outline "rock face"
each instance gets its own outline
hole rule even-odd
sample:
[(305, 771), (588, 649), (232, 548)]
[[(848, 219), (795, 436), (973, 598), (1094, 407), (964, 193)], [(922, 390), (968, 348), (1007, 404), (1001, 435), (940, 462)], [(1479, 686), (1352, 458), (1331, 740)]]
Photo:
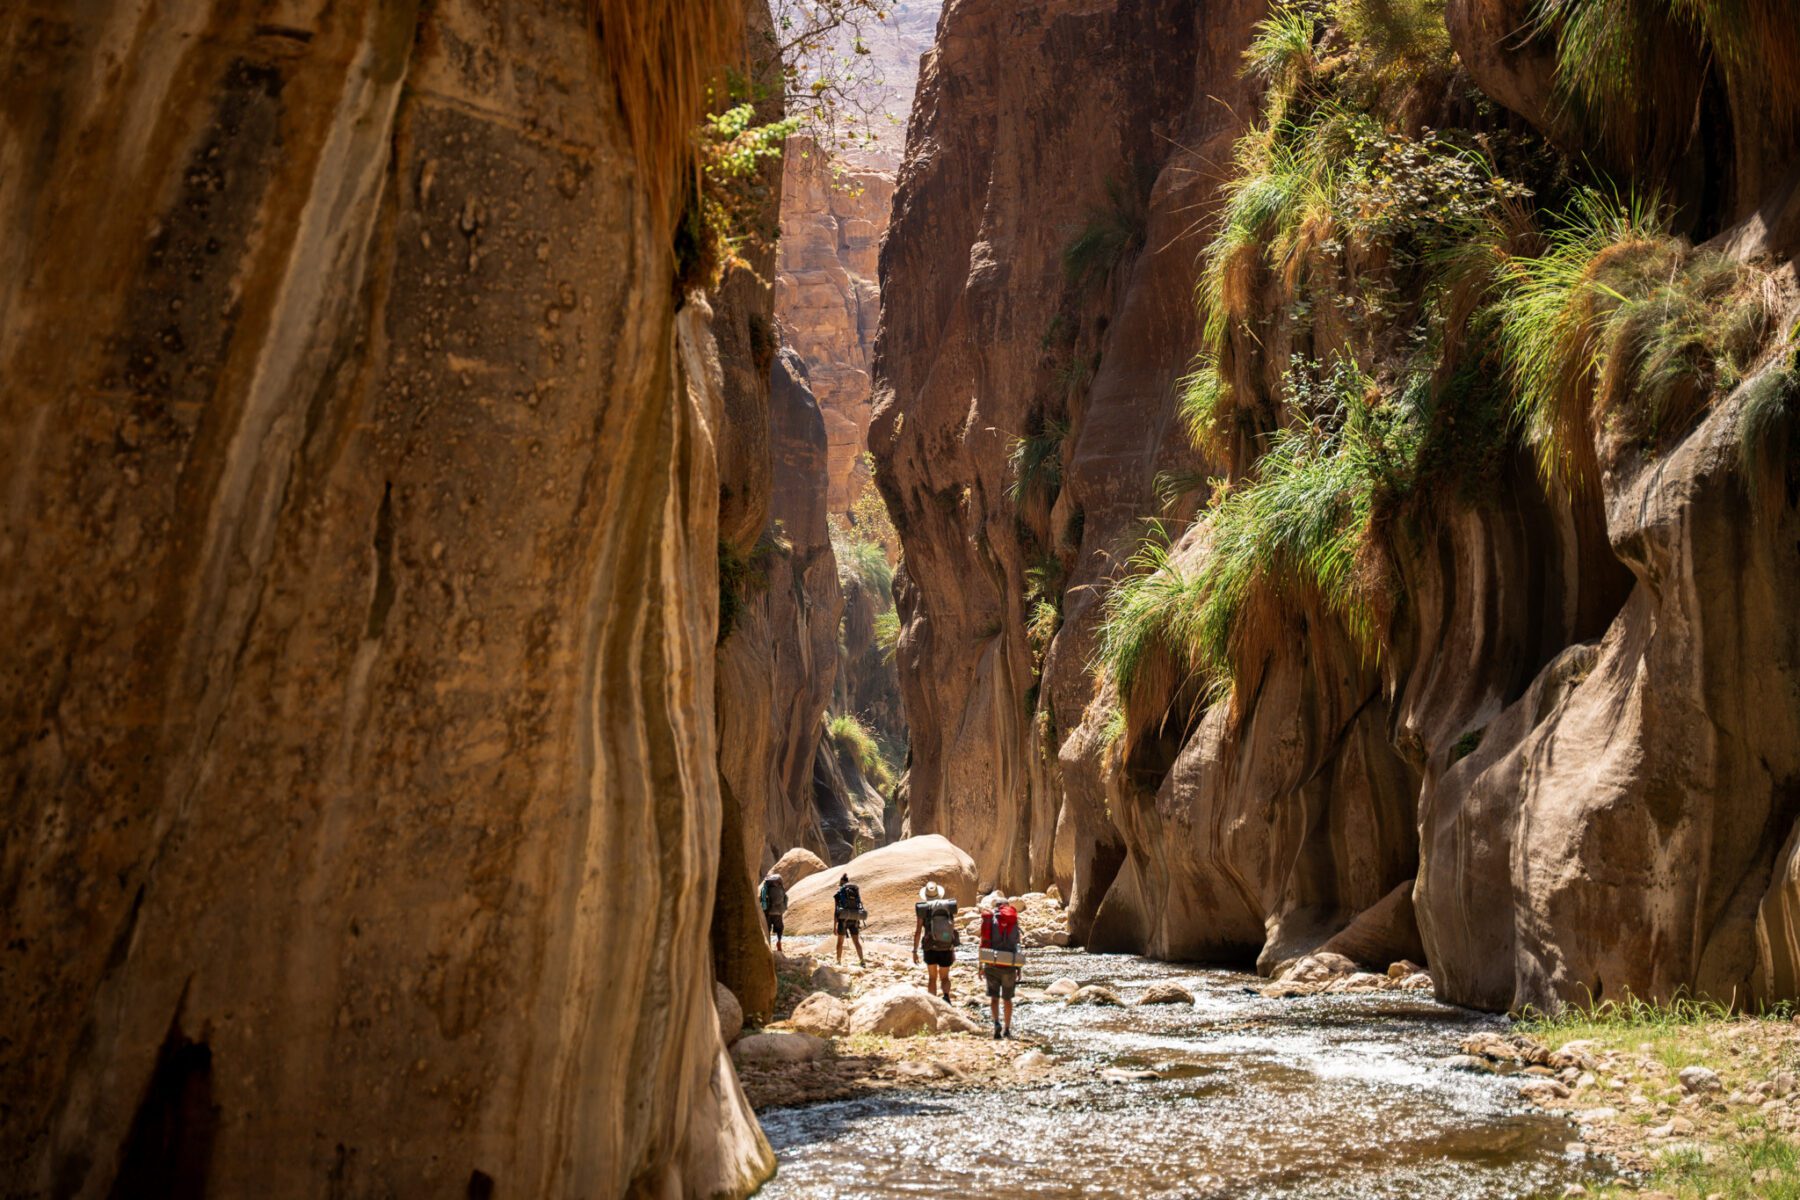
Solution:
[[(1113, 574), (1154, 505), (1156, 474), (1191, 464), (1172, 427), (1173, 386), (1193, 357), (1193, 264), (1203, 244), (1194, 217), (1229, 164), (1237, 112), (1252, 107), (1236, 70), (1258, 4), (1103, 3), (1018, 6), (991, 0), (952, 0), (923, 69), (882, 266), (883, 314), (876, 361), (877, 412), (869, 434), (879, 482), (905, 547), (898, 665), (913, 742), (906, 808), (911, 833), (940, 832), (971, 851), (983, 877), (1011, 891), (1081, 880), (1072, 900), (1083, 930), (1126, 852), (1095, 779), (1058, 779), (1057, 748), (1078, 725), (1093, 688), (1087, 675), (1096, 584)], [(1008, 495), (1018, 440), (1062, 429), (1054, 475), (1016, 505)], [(1067, 278), (1063, 254), (1090, 225), (1113, 250), (1076, 283)], [(1028, 637), (1028, 591), (1038, 594), (1061, 629), (1046, 653)]]
[(774, 481), (765, 515), (748, 545), (738, 552), (735, 619), (719, 650), (722, 773), (727, 787), (743, 808), (744, 853), (752, 874), (759, 874), (790, 848), (801, 847), (830, 858), (814, 795), (812, 759), (822, 715), (833, 687), (842, 596), (825, 518), (824, 492), (825, 444), (818, 406), (807, 386), (803, 364), (785, 348), (775, 356), (767, 419)]
[[(1419, 502), (1394, 545), (1377, 655), (1317, 604), (1298, 613), (1220, 702), (1168, 664), (1161, 683), (1125, 698), (1091, 672), (1103, 608), (1152, 515), (1171, 523), (1174, 570), (1196, 572), (1214, 554), (1209, 520), (1192, 521), (1208, 475), (1253, 478), (1261, 448), (1242, 435), (1203, 464), (1175, 420), (1176, 383), (1204, 343), (1192, 317), (1202, 232), (1215, 224), (1238, 122), (1259, 100), (1239, 69), (1262, 6), (1092, 3), (1024, 6), (952, 0), (924, 68), (883, 260), (871, 451), (904, 548), (898, 658), (913, 746), (903, 816), (910, 833), (941, 832), (971, 851), (982, 879), (1014, 891), (1055, 882), (1070, 898), (1070, 934), (1094, 948), (1253, 962), (1272, 975), (1308, 958), (1382, 970), (1395, 959), (1428, 963), (1440, 997), (1495, 1010), (1628, 993), (1774, 999), (1800, 995), (1800, 623), (1794, 363), (1773, 345), (1651, 456), (1596, 420), (1583, 449), (1603, 466), (1591, 491), (1547, 485), (1517, 442), (1497, 456), (1485, 494)], [(1680, 198), (1693, 239), (1760, 264), (1775, 328), (1788, 329), (1796, 310), (1793, 97), (1717, 75), (1699, 50), (1670, 86), (1731, 90), (1715, 139), (1678, 138), (1635, 157), (1573, 125), (1542, 131), (1576, 156), (1610, 157), (1644, 187)], [(1533, 8), (1522, 0), (1455, 0), (1448, 27), (1471, 77), (1526, 121), (1562, 120), (1542, 47), (1494, 37)], [(1246, 334), (1278, 376), (1289, 355), (1319, 353), (1272, 317)], [(1789, 71), (1785, 33), (1767, 45), (1770, 78)], [(1786, 414), (1747, 439), (1752, 403)], [(1698, 102), (1645, 119), (1687, 129)]]
[(779, 273), (776, 278), (776, 312), (785, 339), (803, 359), (824, 419), (829, 455), (827, 504), (833, 512), (848, 513), (869, 480), (863, 457), (871, 408), (870, 362), (878, 319), (877, 253), (887, 226), (895, 186), (891, 172), (834, 167), (832, 158), (808, 138), (791, 141), (784, 163)]
[[(27, 3), (3, 23), (5, 129), (0, 131), (0, 432), (4, 767), (9, 831), (0, 866), (7, 930), (0, 1001), (0, 1176), (32, 1195), (323, 1194), (744, 1195), (773, 1167), (722, 1047), (706, 939), (722, 836), (713, 696), (721, 394), (704, 303), (675, 304), (671, 233), (702, 82), (665, 64), (728, 62), (735, 13), (705, 2), (661, 10), (602, 1), (600, 47), (581, 3), (165, 5)], [(649, 25), (667, 54), (626, 48)]]
[(969, 856), (940, 835), (910, 838), (861, 855), (840, 868), (835, 867), (806, 878), (791, 890), (786, 925), (790, 934), (799, 936), (830, 933), (834, 930), (834, 896), (845, 873), (858, 885), (869, 919), (864, 928), (866, 933), (910, 937), (914, 927), (919, 887), (932, 880), (944, 887), (947, 895), (966, 908), (976, 901), (975, 867)]

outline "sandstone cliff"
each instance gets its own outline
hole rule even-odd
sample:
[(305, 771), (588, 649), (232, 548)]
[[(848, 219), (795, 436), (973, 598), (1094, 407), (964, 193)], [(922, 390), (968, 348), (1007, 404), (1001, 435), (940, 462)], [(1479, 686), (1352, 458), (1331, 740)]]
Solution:
[(879, 311), (877, 253), (886, 229), (894, 191), (891, 173), (834, 168), (831, 158), (808, 138), (794, 138), (787, 151), (783, 181), (779, 273), (776, 280), (776, 310), (784, 340), (801, 355), (824, 419), (829, 450), (829, 510), (847, 515), (870, 479), (864, 458), (871, 407), (870, 361)]
[[(1172, 384), (1190, 361), (1192, 264), (1200, 246), (1193, 208), (1210, 193), (1229, 152), (1239, 37), (1260, 9), (1249, 2), (1196, 12), (1190, 4), (1055, 4), (1029, 7), (964, 0), (948, 4), (923, 72), (882, 263), (883, 317), (877, 348), (877, 412), (870, 436), (880, 482), (904, 545), (899, 662), (912, 743), (907, 805), (911, 833), (941, 832), (972, 852), (985, 882), (1018, 891), (1069, 877), (1075, 848), (1116, 868), (1124, 850), (1097, 794), (1076, 784), (1066, 806), (1055, 760), (1059, 733), (1076, 727), (1091, 690), (1085, 671), (1092, 581), (1110, 574), (1142, 515), (1154, 511), (1153, 477), (1189, 456), (1169, 439)], [(1046, 464), (1020, 505), (1011, 498), (1013, 451), (1035, 438)], [(1063, 252), (1091, 227), (1099, 246), (1082, 279), (1071, 283)], [(1052, 859), (1060, 826), (1064, 830), (1061, 872)], [(1027, 632), (1039, 603), (1039, 637)]]
[[(1453, 3), (1447, 31), (1384, 25), (1356, 2), (1258, 28), (1265, 6), (1051, 5), (1031, 10), (967, 0), (949, 5), (923, 76), (883, 261), (872, 448), (904, 547), (899, 658), (914, 751), (905, 789), (911, 832), (943, 832), (972, 851), (986, 886), (1073, 885), (1071, 930), (1099, 947), (1281, 966), (1321, 946), (1372, 959), (1423, 949), (1442, 997), (1492, 1008), (1687, 988), (1738, 1000), (1795, 996), (1800, 647), (1794, 437), (1800, 378), (1785, 341), (1795, 318), (1794, 120), (1787, 32), (1696, 53), (1634, 110), (1596, 104), (1580, 124), (1553, 88), (1575, 86), (1550, 28), (1523, 44), (1492, 36), (1527, 20), (1527, 4)], [(1548, 295), (1582, 314), (1594, 349), (1533, 383), (1526, 301)], [(1607, 206), (1605, 187), (1657, 190), (1671, 202), (1651, 216)], [(1590, 291), (1551, 272), (1581, 262), (1592, 277), (1658, 264)], [(1483, 264), (1445, 283), (1431, 245)], [(1313, 108), (1374, 122), (1339, 141)], [(1488, 155), (1492, 175), (1462, 183), (1463, 155)], [(1683, 139), (1698, 105), (1709, 136)], [(1570, 179), (1605, 169), (1597, 194)]]
[(0, 456), (4, 462), (4, 757), (9, 796), (0, 885), (8, 927), (0, 992), (0, 1173), (22, 1194), (742, 1195), (773, 1166), (720, 1044), (707, 943), (722, 829), (713, 691), (724, 386), (704, 303), (677, 304), (671, 237), (704, 75), (727, 57), (733, 15), (718, 5), (599, 5), (599, 39), (582, 3), (213, 5), (26, 3), (0, 18), (7, 67), (0, 144)]

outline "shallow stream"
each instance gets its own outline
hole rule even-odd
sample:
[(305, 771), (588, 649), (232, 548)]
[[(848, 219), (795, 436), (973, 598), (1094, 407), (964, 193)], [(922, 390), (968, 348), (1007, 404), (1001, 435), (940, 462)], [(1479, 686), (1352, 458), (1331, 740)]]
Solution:
[[(1116, 956), (1038, 950), (1030, 959), (1022, 985), (1038, 989), (1063, 976), (1113, 986), (1128, 1003), (1152, 982), (1175, 981), (1195, 994), (1196, 1004), (1118, 1008), (1040, 1003), (1018, 1005), (1014, 1030), (1078, 1069), (1079, 1077), (1021, 1089), (993, 1087), (885, 1092), (859, 1099), (766, 1110), (759, 1115), (780, 1163), (761, 1198), (851, 1198), (1091, 1197), (1230, 1200), (1397, 1197), (1460, 1200), (1558, 1195), (1569, 1181), (1592, 1182), (1602, 1164), (1567, 1149), (1578, 1134), (1566, 1121), (1520, 1105), (1515, 1080), (1440, 1066), (1469, 1031), (1499, 1025), (1497, 1019), (1437, 1004), (1426, 995), (1395, 992), (1269, 1001), (1256, 993), (1254, 976)], [(1161, 1078), (1110, 1083), (1099, 1076), (1108, 1067), (1153, 1068)], [(975, 987), (973, 970), (959, 964), (959, 987)]]

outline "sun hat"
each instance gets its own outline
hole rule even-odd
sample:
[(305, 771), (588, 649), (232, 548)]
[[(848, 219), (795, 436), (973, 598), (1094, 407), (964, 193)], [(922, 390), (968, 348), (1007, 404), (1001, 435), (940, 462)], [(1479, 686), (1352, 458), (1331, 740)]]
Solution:
[(921, 887), (919, 894), (921, 901), (940, 899), (944, 896), (944, 889), (933, 880)]

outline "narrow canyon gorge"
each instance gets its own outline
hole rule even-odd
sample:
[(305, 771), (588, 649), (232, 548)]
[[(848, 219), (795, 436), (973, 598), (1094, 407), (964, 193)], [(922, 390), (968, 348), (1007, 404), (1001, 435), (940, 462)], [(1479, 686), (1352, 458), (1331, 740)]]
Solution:
[[(1280, 1096), (1298, 1055), (1318, 1066), (1320, 1111), (1353, 1111), (1370, 1054), (1417, 1086), (1394, 1110), (1405, 1193), (1521, 1196), (1602, 1179), (1520, 1095), (1598, 1087), (1612, 1056), (1494, 1041), (1498, 1021), (1637, 1003), (1784, 1015), (1800, 994), (1800, 31), (1788, 0), (1208, 0), (249, 0), (21, 0), (0, 14), (0, 715), (0, 1197), (679, 1197), (962, 1194), (1289, 1195), (1230, 1153), (1264, 1143), (1319, 1175), (1291, 1195), (1387, 1195), (1286, 1106), (1214, 1108), (1213, 1075)], [(926, 882), (946, 884), (971, 941), (1008, 896), (1026, 921), (1020, 1046), (975, 984), (953, 1003), (920, 993), (904, 942)], [(1481, 1082), (1406, 1058), (1450, 1029), (1460, 1038)], [(844, 945), (839, 874), (860, 880), (870, 946)], [(866, 1173), (913, 1137), (948, 1139), (912, 1176)], [(974, 1133), (1038, 1112), (1003, 1165)], [(930, 1083), (951, 1108), (867, 1099)], [(1330, 1009), (1350, 980), (1388, 1008)], [(1037, 1085), (1079, 1116), (1003, 1098)], [(793, 907), (773, 940), (768, 878)], [(1184, 1121), (1202, 1150), (1162, 1155)]]

